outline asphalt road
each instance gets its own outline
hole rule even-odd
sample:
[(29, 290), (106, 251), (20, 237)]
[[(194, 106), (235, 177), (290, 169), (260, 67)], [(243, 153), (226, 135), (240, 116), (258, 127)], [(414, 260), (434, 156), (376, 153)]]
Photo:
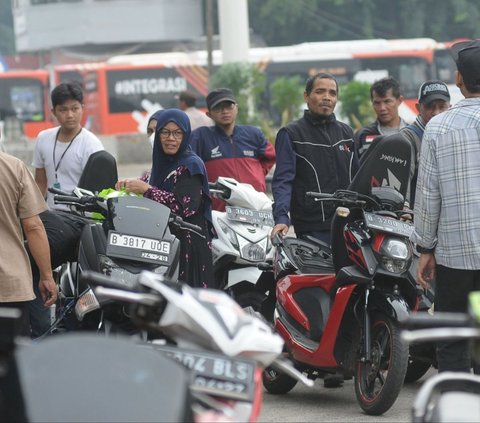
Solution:
[(288, 394), (279, 396), (264, 392), (263, 405), (259, 421), (264, 422), (394, 422), (411, 422), (411, 406), (416, 393), (424, 380), (430, 376), (436, 374), (436, 370), (431, 369), (421, 380), (413, 384), (405, 385), (391, 409), (381, 416), (371, 416), (364, 413), (356, 401), (353, 379), (345, 382), (343, 387), (331, 389), (323, 388), (323, 380), (317, 380), (313, 388), (308, 388), (299, 384)]

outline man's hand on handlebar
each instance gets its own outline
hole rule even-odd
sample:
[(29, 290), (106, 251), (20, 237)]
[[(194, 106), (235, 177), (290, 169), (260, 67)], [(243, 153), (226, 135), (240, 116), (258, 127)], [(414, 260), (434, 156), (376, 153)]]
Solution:
[(285, 224), (278, 224), (274, 226), (271, 232), (271, 239), (273, 239), (276, 234), (280, 232), (282, 236), (286, 236), (289, 228), (289, 226)]

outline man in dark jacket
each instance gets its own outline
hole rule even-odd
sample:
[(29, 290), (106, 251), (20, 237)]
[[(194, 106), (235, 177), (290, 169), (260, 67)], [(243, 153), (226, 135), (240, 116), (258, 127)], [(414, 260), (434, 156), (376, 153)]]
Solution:
[(372, 106), (377, 117), (375, 121), (357, 131), (354, 137), (357, 151), (360, 158), (370, 146), (373, 140), (380, 135), (389, 135), (397, 133), (408, 124), (399, 116), (399, 108), (403, 100), (400, 90), (400, 86), (397, 80), (392, 77), (387, 77), (379, 80), (372, 84), (370, 91)]
[(358, 167), (358, 163), (354, 149), (352, 129), (344, 123), (337, 121), (333, 112), (337, 102), (338, 84), (332, 74), (320, 73), (308, 78), (306, 85), (304, 95), (308, 108), (302, 118), (287, 125), (278, 132), (275, 145), (277, 161), (272, 183), (272, 188), (274, 199), (273, 213), (276, 224), (272, 231), (272, 237), (278, 232), (287, 233), (291, 221), (297, 237), (312, 236), (330, 244), (330, 226), (335, 207), (328, 203), (317, 202), (312, 198), (306, 197), (305, 193), (309, 191), (331, 193), (348, 187)]

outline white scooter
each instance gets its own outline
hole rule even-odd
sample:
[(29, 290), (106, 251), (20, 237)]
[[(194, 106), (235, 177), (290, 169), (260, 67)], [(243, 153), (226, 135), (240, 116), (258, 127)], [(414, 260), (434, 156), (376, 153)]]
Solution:
[(210, 183), (210, 193), (215, 197), (226, 202), (225, 212), (212, 211), (213, 223), (218, 237), (212, 240), (213, 259), (216, 282), (224, 289), (243, 307), (251, 306), (254, 310), (259, 311), (265, 294), (255, 291), (255, 286), (262, 274), (257, 265), (271, 259), (274, 251), (270, 241), (270, 233), (274, 224), (272, 212), (272, 201), (265, 193), (256, 191), (251, 184), (241, 183), (232, 178), (219, 177), (215, 183)]
[(129, 303), (128, 314), (137, 327), (147, 330), (156, 338), (153, 343), (141, 344), (146, 348), (153, 348), (160, 353), (175, 359), (191, 370), (192, 374), (191, 388), (198, 406), (202, 405), (236, 422), (254, 422), (258, 418), (262, 400), (261, 372), (268, 366), (285, 373), (311, 387), (314, 382), (294, 368), (292, 363), (283, 357), (283, 340), (265, 321), (245, 311), (227, 294), (218, 290), (198, 288), (192, 288), (185, 284), (180, 284), (156, 273), (144, 271), (138, 275), (135, 286), (127, 286), (116, 280), (99, 273), (86, 272), (81, 276), (93, 284), (96, 297)]

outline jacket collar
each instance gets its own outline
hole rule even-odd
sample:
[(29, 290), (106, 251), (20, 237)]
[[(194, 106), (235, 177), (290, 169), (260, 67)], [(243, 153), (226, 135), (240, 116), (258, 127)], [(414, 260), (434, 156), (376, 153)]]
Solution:
[(323, 125), (337, 121), (334, 113), (328, 116), (321, 116), (313, 113), (309, 110), (305, 110), (304, 113), (304, 118), (308, 121), (313, 125), (317, 126), (318, 125)]

